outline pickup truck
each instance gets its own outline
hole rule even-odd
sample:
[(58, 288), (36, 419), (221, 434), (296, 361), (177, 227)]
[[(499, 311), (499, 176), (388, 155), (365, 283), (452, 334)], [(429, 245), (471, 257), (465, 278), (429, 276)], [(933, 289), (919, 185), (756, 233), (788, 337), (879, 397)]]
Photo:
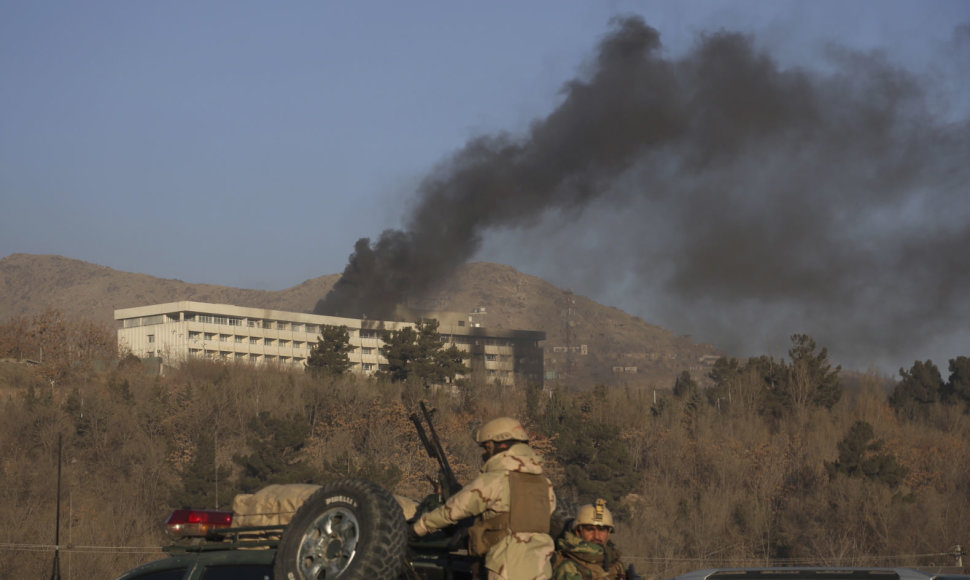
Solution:
[(169, 556), (140, 566), (121, 575), (118, 580), (259, 580), (269, 579), (309, 580), (340, 578), (344, 580), (418, 579), (431, 580), (472, 580), (478, 561), (465, 550), (465, 529), (460, 528), (408, 542), (405, 512), (416, 507), (404, 503), (379, 485), (365, 480), (343, 479), (322, 486), (303, 501), (286, 523), (234, 526), (233, 519), (244, 515), (231, 512), (200, 510), (176, 510), (167, 520), (166, 529), (176, 540), (165, 549)]

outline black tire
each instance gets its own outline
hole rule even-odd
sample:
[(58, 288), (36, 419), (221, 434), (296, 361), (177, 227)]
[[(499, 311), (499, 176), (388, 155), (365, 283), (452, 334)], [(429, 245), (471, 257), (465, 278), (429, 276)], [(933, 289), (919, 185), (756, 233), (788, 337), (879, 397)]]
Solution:
[(314, 580), (339, 578), (343, 580), (373, 580), (397, 578), (404, 569), (407, 545), (406, 524), (401, 506), (388, 491), (373, 482), (345, 478), (325, 485), (306, 500), (298, 510), (282, 535), (274, 565), (274, 577), (278, 580)]

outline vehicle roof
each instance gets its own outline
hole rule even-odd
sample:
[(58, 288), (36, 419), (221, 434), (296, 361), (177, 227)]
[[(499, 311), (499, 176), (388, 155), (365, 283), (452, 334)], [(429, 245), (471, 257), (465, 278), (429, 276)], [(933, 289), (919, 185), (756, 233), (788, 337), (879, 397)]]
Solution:
[(926, 580), (948, 578), (954, 578), (954, 575), (937, 575), (910, 568), (856, 567), (834, 567), (780, 567), (703, 569), (676, 576), (673, 580)]
[(123, 580), (140, 576), (147, 573), (180, 568), (191, 568), (198, 565), (213, 566), (230, 564), (243, 565), (271, 565), (276, 555), (276, 550), (250, 550), (227, 549), (218, 551), (182, 552), (151, 562), (142, 565), (127, 571), (116, 580)]

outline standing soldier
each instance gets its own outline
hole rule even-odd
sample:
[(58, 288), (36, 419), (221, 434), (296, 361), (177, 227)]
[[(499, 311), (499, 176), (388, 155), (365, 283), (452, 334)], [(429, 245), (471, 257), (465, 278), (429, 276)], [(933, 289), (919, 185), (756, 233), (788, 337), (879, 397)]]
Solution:
[(555, 545), (549, 534), (551, 513), (555, 510), (556, 500), (551, 482), (542, 474), (541, 459), (528, 444), (528, 435), (522, 425), (515, 419), (504, 417), (487, 422), (478, 432), (476, 440), (483, 449), (484, 464), (479, 476), (451, 497), (441, 506), (420, 516), (413, 524), (413, 533), (419, 537), (452, 525), (466, 518), (476, 517), (475, 523), (469, 530), (469, 551), (475, 555), (484, 555), (489, 580), (546, 580), (551, 578), (551, 558)]
[(557, 560), (554, 572), (554, 580), (614, 580), (625, 579), (627, 575), (621, 562), (619, 552), (610, 540), (613, 527), (613, 516), (605, 506), (605, 500), (599, 498), (595, 503), (581, 506), (573, 523), (572, 530), (566, 532), (558, 542)]

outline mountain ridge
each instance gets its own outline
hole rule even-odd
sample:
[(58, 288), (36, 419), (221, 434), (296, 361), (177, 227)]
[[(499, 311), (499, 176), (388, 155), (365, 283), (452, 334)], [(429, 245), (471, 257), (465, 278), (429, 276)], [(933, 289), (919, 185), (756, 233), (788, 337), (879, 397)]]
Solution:
[[(410, 306), (438, 310), (466, 312), (485, 309), (479, 317), (486, 328), (545, 330), (547, 383), (557, 382), (575, 390), (598, 385), (669, 388), (678, 374), (687, 369), (699, 380), (712, 360), (722, 353), (713, 346), (698, 343), (613, 307), (605, 306), (506, 265), (474, 261), (458, 268), (453, 276)], [(186, 300), (311, 313), (319, 299), (325, 297), (341, 274), (327, 274), (278, 291), (242, 289), (209, 284), (197, 284), (123, 271), (59, 255), (15, 253), (0, 259), (0, 323), (15, 317), (29, 317), (53, 308), (68, 316), (114, 325), (114, 309)]]

